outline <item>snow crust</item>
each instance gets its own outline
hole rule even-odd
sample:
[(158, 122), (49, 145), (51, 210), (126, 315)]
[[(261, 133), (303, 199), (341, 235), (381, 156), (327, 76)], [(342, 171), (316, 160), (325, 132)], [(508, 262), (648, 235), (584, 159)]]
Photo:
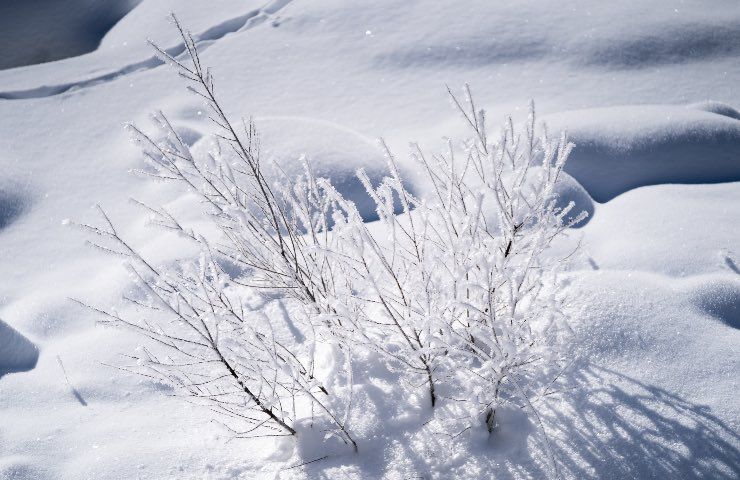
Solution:
[[(0, 71), (0, 318), (0, 413), (0, 478), (45, 479), (126, 478), (545, 478), (550, 475), (545, 438), (537, 421), (514, 410), (501, 413), (500, 434), (489, 439), (483, 428), (452, 439), (438, 431), (434, 413), (419, 399), (397, 399), (396, 377), (368, 359), (356, 377), (369, 379), (357, 385), (359, 455), (325, 442), (319, 429), (302, 423), (299, 439), (229, 440), (229, 433), (161, 385), (111, 368), (140, 341), (128, 332), (96, 327), (97, 316), (69, 301), (71, 296), (119, 308), (121, 294), (134, 288), (117, 261), (84, 247), (85, 236), (63, 224), (63, 220), (95, 221), (94, 203), (102, 203), (126, 237), (162, 263), (184, 254), (169, 235), (154, 233), (146, 226), (146, 215), (127, 202), (131, 196), (169, 206), (190, 221), (198, 221), (199, 208), (179, 191), (146, 183), (128, 172), (143, 163), (121, 127), (126, 120), (145, 125), (149, 112), (159, 107), (171, 115), (186, 141), (208, 149), (208, 124), (197, 101), (185, 92), (171, 70), (158, 64), (144, 42), (147, 36), (174, 50), (181, 46), (165, 14), (174, 9), (199, 41), (204, 62), (214, 67), (218, 91), (232, 117), (254, 115), (266, 149), (292, 170), (303, 153), (356, 196), (350, 174), (359, 165), (379, 173), (386, 162), (372, 139), (383, 135), (412, 179), (417, 167), (403, 160), (410, 140), (434, 152), (446, 149), (443, 136), (458, 136), (460, 120), (445, 100), (445, 83), (455, 89), (469, 81), (492, 126), (511, 112), (516, 122), (523, 121), (530, 97), (553, 134), (566, 127), (576, 146), (562, 181), (561, 197), (592, 213), (562, 248), (581, 242), (584, 258), (568, 272), (575, 334), (571, 346), (575, 362), (565, 382), (574, 389), (542, 406), (541, 418), (564, 478), (737, 478), (740, 461), (739, 345), (740, 213), (740, 64), (737, 60), (740, 5), (735, 1), (702, 2), (632, 1), (605, 3), (571, 0), (551, 4), (526, 1), (345, 2), (340, 0), (263, 2), (144, 0), (114, 25), (90, 54)], [(50, 43), (39, 16), (39, 31), (16, 41)], [(337, 359), (330, 351), (321, 353), (324, 373)], [(24, 372), (2, 375), (8, 357)], [(10, 56), (28, 58), (29, 48), (17, 47)], [(57, 16), (66, 36), (76, 31)], [(0, 14), (1, 21), (19, 23), (16, 16)]]

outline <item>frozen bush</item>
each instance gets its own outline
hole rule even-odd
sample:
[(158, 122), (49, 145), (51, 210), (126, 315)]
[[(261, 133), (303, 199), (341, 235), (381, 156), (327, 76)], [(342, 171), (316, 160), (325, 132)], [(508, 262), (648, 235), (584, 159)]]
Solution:
[[(550, 243), (572, 225), (581, 221), (586, 213), (572, 215), (573, 203), (558, 209), (555, 187), (572, 146), (564, 135), (555, 140), (535, 135), (535, 114), (533, 105), (524, 132), (520, 136), (509, 119), (496, 142), (489, 142), (484, 113), (476, 111), (467, 88), (467, 110), (450, 91), (451, 97), (472, 131), (473, 139), (456, 146), (450, 142), (446, 153), (429, 156), (416, 144), (411, 155), (424, 169), (433, 194), (423, 199), (410, 194), (398, 172), (393, 154), (386, 148), (391, 175), (375, 187), (361, 170), (359, 175), (376, 204), (380, 220), (389, 238), (377, 238), (350, 208), (349, 216), (335, 228), (350, 285), (331, 301), (335, 309), (355, 327), (353, 341), (363, 342), (427, 383), (432, 407), (437, 402), (440, 384), (449, 395), (469, 403), (482, 415), (490, 431), (494, 428), (496, 407), (513, 399), (528, 406), (531, 397), (546, 394), (548, 371), (558, 372), (558, 345), (567, 327), (560, 305), (564, 299), (556, 277), (562, 259), (547, 254)], [(403, 204), (404, 215), (393, 215), (395, 202)]]
[[(534, 411), (533, 400), (550, 394), (561, 364), (558, 346), (567, 328), (562, 310), (563, 294), (556, 275), (564, 259), (548, 252), (551, 242), (586, 215), (573, 212), (573, 204), (560, 208), (555, 187), (572, 146), (564, 135), (554, 139), (536, 134), (534, 107), (521, 134), (510, 119), (493, 142), (489, 140), (484, 112), (476, 110), (467, 87), (465, 103), (449, 93), (472, 133), (472, 139), (458, 144), (449, 141), (446, 152), (430, 156), (415, 145), (411, 156), (424, 170), (431, 194), (416, 197), (401, 178), (396, 160), (386, 146), (389, 175), (375, 186), (361, 169), (357, 174), (377, 208), (380, 228), (369, 228), (354, 205), (335, 190), (329, 180), (316, 177), (307, 161), (302, 176), (269, 182), (265, 179), (256, 127), (250, 120), (237, 131), (215, 97), (213, 78), (201, 65), (194, 41), (176, 22), (185, 43), (188, 61), (173, 57), (155, 46), (162, 59), (172, 65), (209, 107), (220, 145), (236, 155), (221, 155), (219, 149), (197, 158), (161, 112), (154, 116), (160, 133), (148, 134), (129, 126), (150, 167), (141, 173), (159, 181), (174, 182), (197, 194), (206, 206), (205, 215), (217, 228), (218, 237), (184, 227), (164, 208), (143, 205), (156, 225), (177, 233), (197, 248), (199, 256), (163, 266), (154, 265), (122, 238), (104, 212), (105, 226), (85, 226), (97, 236), (96, 246), (126, 257), (141, 294), (126, 299), (138, 309), (155, 312), (150, 319), (139, 313), (100, 312), (113, 323), (130, 327), (152, 341), (135, 355), (134, 371), (165, 381), (225, 416), (236, 435), (295, 435), (295, 423), (305, 416), (322, 415), (332, 434), (358, 449), (350, 431), (353, 351), (374, 352), (413, 385), (425, 384), (431, 406), (452, 399), (462, 405), (471, 425), (481, 420), (493, 432), (497, 408), (509, 401)], [(332, 392), (317, 380), (314, 357), (317, 348), (331, 348), (346, 360), (333, 374), (343, 377), (343, 393)], [(300, 334), (289, 338), (279, 334), (265, 305), (277, 301)]]
[[(227, 417), (227, 426), (238, 435), (292, 435), (302, 404), (295, 397), (308, 398), (309, 411), (327, 416), (334, 427), (328, 431), (356, 448), (356, 443), (329, 405), (328, 392), (313, 376), (314, 328), (310, 322), (317, 313), (326, 311), (326, 291), (331, 289), (332, 265), (323, 259), (324, 244), (328, 241), (328, 210), (331, 199), (323, 190), (333, 190), (325, 180), (285, 180), (278, 191), (266, 181), (260, 163), (259, 139), (252, 123), (246, 121), (240, 134), (217, 103), (211, 73), (202, 67), (193, 39), (174, 19), (185, 43), (189, 66), (153, 45), (163, 60), (175, 66), (189, 84), (187, 88), (207, 103), (221, 143), (235, 153), (236, 161), (228, 161), (218, 150), (196, 159), (161, 111), (153, 116), (159, 131), (151, 136), (129, 124), (134, 140), (140, 144), (150, 168), (138, 172), (160, 181), (177, 183), (199, 196), (207, 207), (206, 214), (224, 238), (215, 244), (201, 232), (183, 227), (166, 209), (141, 204), (156, 225), (176, 233), (193, 244), (200, 253), (197, 259), (159, 267), (146, 259), (120, 236), (102, 209), (105, 226), (82, 225), (96, 235), (95, 246), (127, 258), (130, 271), (142, 290), (141, 298), (125, 298), (137, 308), (156, 312), (155, 320), (146, 318), (143, 313), (130, 316), (99, 310), (111, 323), (130, 327), (152, 341), (154, 348), (142, 348), (136, 355), (133, 370), (165, 382)], [(263, 310), (266, 297), (289, 300), (303, 307), (292, 319), (304, 333), (302, 345), (279, 337)], [(226, 273), (224, 264), (248, 273), (235, 279)], [(234, 424), (247, 424), (235, 429)]]

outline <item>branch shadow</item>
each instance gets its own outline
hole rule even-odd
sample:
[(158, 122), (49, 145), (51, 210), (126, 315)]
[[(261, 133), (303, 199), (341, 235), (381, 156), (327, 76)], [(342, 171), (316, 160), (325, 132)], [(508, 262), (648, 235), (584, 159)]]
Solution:
[(563, 401), (554, 404), (542, 412), (562, 476), (569, 478), (683, 478), (736, 479), (740, 477), (740, 437), (735, 430), (713, 414), (709, 407), (691, 402), (662, 388), (648, 384), (608, 368), (591, 364), (572, 370), (568, 379), (570, 395), (566, 395)]
[[(691, 402), (674, 393), (608, 368), (584, 362), (569, 371), (564, 381), (564, 392), (559, 398), (538, 406), (538, 412), (547, 433), (547, 442), (533, 415), (516, 414), (516, 409), (510, 411), (509, 427), (498, 432), (499, 439), (475, 430), (456, 438), (432, 433), (420, 425), (408, 426), (393, 433), (394, 425), (387, 426), (371, 437), (358, 439), (361, 454), (331, 455), (297, 469), (309, 479), (330, 479), (341, 473), (344, 478), (549, 478), (553, 476), (547, 452), (548, 441), (560, 477), (571, 479), (597, 478), (622, 479), (690, 479), (695, 478), (740, 479), (740, 436), (732, 427), (712, 413), (709, 407)], [(312, 452), (305, 460), (317, 459), (319, 454)]]

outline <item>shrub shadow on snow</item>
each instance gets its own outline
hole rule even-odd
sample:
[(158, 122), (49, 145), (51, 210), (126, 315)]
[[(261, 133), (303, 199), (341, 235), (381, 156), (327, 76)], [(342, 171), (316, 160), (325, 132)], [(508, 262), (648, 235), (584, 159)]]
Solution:
[[(356, 378), (365, 378), (369, 380), (354, 385), (351, 427), (355, 432), (359, 448), (358, 455), (337, 439), (323, 440), (324, 429), (318, 423), (309, 428), (302, 424), (297, 440), (297, 460), (286, 469), (312, 479), (419, 478), (489, 478), (492, 473), (508, 473), (503, 478), (515, 477), (516, 473), (533, 475), (537, 478), (546, 478), (548, 471), (539, 464), (529, 444), (539, 444), (539, 435), (535, 421), (517, 406), (505, 406), (498, 409), (495, 434), (489, 436), (482, 418), (474, 425), (470, 425), (468, 405), (455, 400), (456, 390), (441, 389), (437, 392), (442, 401), (432, 410), (427, 395), (415, 389), (402, 388), (403, 380), (373, 360), (361, 366), (354, 365)], [(367, 375), (360, 375), (358, 368)]]
[(567, 388), (572, 388), (562, 402), (554, 405), (543, 413), (562, 474), (569, 478), (697, 478), (736, 479), (740, 462), (740, 438), (733, 428), (712, 414), (708, 407), (690, 402), (664, 389), (644, 383), (625, 375), (597, 365), (583, 365), (572, 371)]
[[(548, 460), (548, 441), (561, 477), (570, 479), (599, 478), (694, 478), (735, 479), (740, 463), (740, 436), (705, 406), (693, 403), (657, 386), (647, 384), (604, 367), (585, 363), (570, 371), (562, 386), (564, 393), (560, 398), (538, 406), (538, 412), (548, 434), (546, 440), (535, 417), (516, 407), (502, 407), (494, 436), (489, 436), (483, 425), (455, 434), (430, 427), (432, 419), (444, 408), (444, 401), (433, 411), (423, 406), (406, 416), (383, 408), (394, 404), (393, 393), (378, 391), (368, 397), (387, 418), (381, 425), (369, 429), (358, 441), (360, 451), (359, 456), (337, 441), (327, 447), (323, 441), (321, 428), (317, 426), (302, 432), (298, 439), (298, 460), (285, 470), (314, 479), (349, 478), (494, 478), (501, 479), (530, 478), (552, 478), (553, 472)], [(359, 399), (369, 392), (360, 391)]]

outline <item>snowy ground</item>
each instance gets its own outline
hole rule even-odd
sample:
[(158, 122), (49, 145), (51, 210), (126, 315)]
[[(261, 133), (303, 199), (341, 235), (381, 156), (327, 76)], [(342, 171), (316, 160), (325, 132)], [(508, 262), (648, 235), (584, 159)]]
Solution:
[[(93, 204), (101, 203), (132, 240), (150, 239), (142, 214), (127, 201), (130, 196), (168, 203), (174, 194), (128, 174), (142, 162), (121, 126), (128, 120), (143, 124), (152, 109), (164, 109), (190, 142), (204, 141), (209, 129), (196, 99), (186, 93), (172, 71), (155, 60), (143, 40), (149, 37), (178, 53), (182, 47), (165, 14), (174, 10), (198, 39), (203, 61), (214, 68), (219, 92), (231, 115), (252, 114), (265, 129), (264, 147), (280, 158), (295, 158), (305, 150), (341, 181), (359, 164), (376, 168), (383, 161), (372, 142), (381, 135), (401, 155), (411, 139), (433, 149), (443, 149), (442, 137), (461, 135), (460, 121), (445, 99), (445, 84), (457, 87), (468, 81), (494, 124), (510, 111), (522, 121), (530, 97), (553, 131), (567, 128), (577, 146), (566, 169), (587, 191), (577, 198), (594, 215), (574, 235), (583, 239), (584, 260), (570, 272), (574, 315), (572, 394), (550, 403), (541, 415), (564, 477), (572, 478), (739, 478), (740, 470), (740, 182), (740, 3), (687, 1), (556, 2), (276, 0), (263, 6), (262, 2), (143, 0), (111, 29), (92, 53), (0, 72), (0, 479), (148, 478), (428, 478), (541, 478), (549, 474), (540, 429), (514, 411), (501, 418), (501, 440), (490, 442), (475, 433), (451, 443), (417, 428), (430, 413), (423, 408), (389, 417), (395, 427), (383, 432), (369, 419), (361, 436), (361, 454), (340, 452), (310, 465), (278, 471), (326, 455), (307, 433), (302, 440), (233, 440), (198, 409), (166, 395), (158, 385), (108, 367), (138, 342), (128, 333), (96, 327), (96, 316), (69, 301), (70, 296), (114, 305), (129, 282), (116, 261), (85, 248), (83, 234), (62, 225), (62, 219), (94, 220)], [(360, 386), (364, 401), (393, 406), (391, 386), (380, 383)], [(47, 38), (47, 18), (23, 30), (26, 37)], [(145, 246), (151, 252), (166, 252), (167, 238), (159, 237)], [(90, 2), (75, 0), (69, 12)]]

